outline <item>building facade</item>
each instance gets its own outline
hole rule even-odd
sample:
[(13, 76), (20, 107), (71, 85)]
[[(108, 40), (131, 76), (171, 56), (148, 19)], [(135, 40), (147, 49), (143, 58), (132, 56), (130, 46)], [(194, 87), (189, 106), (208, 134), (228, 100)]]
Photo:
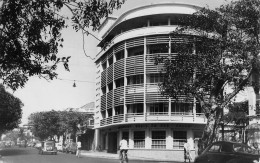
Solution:
[[(120, 140), (124, 137), (128, 140), (131, 156), (143, 154), (147, 157), (160, 154), (164, 157), (176, 157), (173, 153), (182, 153), (181, 158), (183, 158), (183, 145), (187, 140), (195, 150), (196, 138), (200, 138), (204, 127), (206, 123), (206, 119), (195, 99), (191, 98), (187, 100), (185, 97), (180, 96), (178, 100), (161, 95), (158, 84), (163, 81), (160, 73), (164, 71), (161, 64), (155, 65), (154, 62), (156, 56), (170, 57), (173, 59), (177, 55), (174, 44), (181, 44), (188, 41), (192, 42), (188, 35), (177, 38), (172, 38), (171, 33), (179, 25), (190, 15), (201, 8), (190, 4), (168, 3), (163, 4), (153, 4), (133, 9), (123, 13), (119, 18), (110, 17), (105, 20), (99, 29), (99, 38), (101, 38), (99, 45), (98, 53), (95, 60), (96, 66), (96, 90), (95, 113), (95, 144), (98, 149), (112, 153), (116, 153)], [(195, 52), (196, 47), (192, 46), (190, 51)]]

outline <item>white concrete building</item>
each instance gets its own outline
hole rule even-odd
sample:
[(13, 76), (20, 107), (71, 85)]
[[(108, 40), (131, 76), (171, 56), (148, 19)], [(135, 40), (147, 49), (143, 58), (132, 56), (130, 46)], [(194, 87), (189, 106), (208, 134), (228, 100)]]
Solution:
[[(124, 137), (129, 141), (129, 152), (131, 156), (138, 155), (149, 157), (157, 156), (174, 158), (179, 157), (183, 159), (183, 144), (187, 140), (194, 149), (194, 139), (201, 137), (202, 131), (206, 123), (206, 119), (199, 106), (194, 99), (176, 101), (175, 99), (165, 97), (160, 94), (158, 85), (162, 80), (160, 73), (162, 70), (162, 65), (154, 65), (154, 57), (158, 56), (173, 57), (177, 54), (172, 45), (181, 43), (190, 39), (188, 35), (177, 38), (172, 38), (170, 33), (188, 16), (201, 8), (194, 5), (175, 3), (164, 3), (162, 4), (153, 4), (129, 10), (124, 13), (118, 18), (112, 17), (107, 18), (99, 28), (99, 38), (101, 38), (99, 45), (99, 52), (96, 57), (96, 90), (95, 113), (95, 145), (100, 149), (112, 153), (117, 152), (119, 141)], [(180, 96), (179, 99), (184, 99)]]

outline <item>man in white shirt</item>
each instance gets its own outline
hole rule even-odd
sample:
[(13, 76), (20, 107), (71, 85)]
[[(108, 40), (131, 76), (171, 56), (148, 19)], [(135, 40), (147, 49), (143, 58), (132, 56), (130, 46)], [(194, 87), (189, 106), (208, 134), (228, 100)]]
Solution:
[(79, 141), (77, 141), (77, 151), (76, 155), (79, 159), (80, 155), (81, 147), (81, 142)]
[(120, 159), (122, 158), (122, 154), (124, 151), (126, 155), (127, 154), (128, 148), (128, 143), (126, 139), (124, 137), (120, 142), (120, 146), (119, 144), (120, 148)]
[(189, 161), (189, 163), (192, 159), (190, 151), (190, 145), (187, 141), (184, 145), (184, 161), (185, 163), (187, 158)]

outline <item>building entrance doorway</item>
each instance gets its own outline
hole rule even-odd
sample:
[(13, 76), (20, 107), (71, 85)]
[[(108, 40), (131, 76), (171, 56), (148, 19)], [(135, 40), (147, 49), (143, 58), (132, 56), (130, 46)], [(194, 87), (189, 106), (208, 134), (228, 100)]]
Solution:
[(117, 149), (118, 145), (117, 140), (117, 132), (112, 132), (108, 133), (108, 151), (106, 152), (111, 153), (117, 153)]

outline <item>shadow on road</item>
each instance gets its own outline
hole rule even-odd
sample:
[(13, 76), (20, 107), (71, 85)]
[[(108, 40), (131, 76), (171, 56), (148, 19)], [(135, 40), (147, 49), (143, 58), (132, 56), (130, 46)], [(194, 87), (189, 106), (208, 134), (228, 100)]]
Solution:
[(31, 155), (35, 153), (30, 153), (26, 150), (23, 150), (26, 148), (4, 148), (0, 150), (0, 155), (5, 156), (21, 155)]

